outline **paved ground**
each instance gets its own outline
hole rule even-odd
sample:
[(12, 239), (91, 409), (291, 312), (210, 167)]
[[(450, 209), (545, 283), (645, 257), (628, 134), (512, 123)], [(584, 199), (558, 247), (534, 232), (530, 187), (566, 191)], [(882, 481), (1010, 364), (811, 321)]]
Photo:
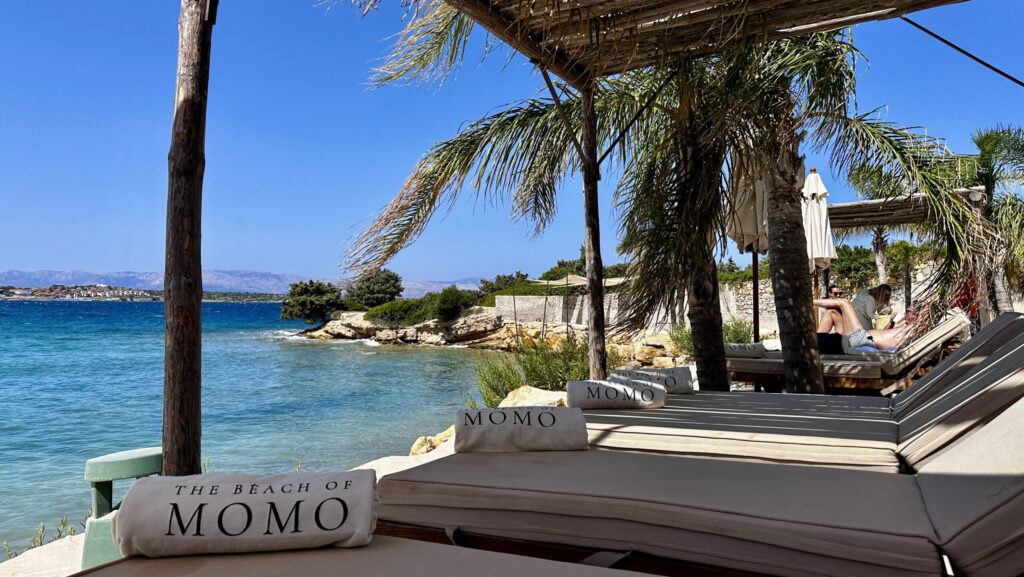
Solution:
[(82, 545), (84, 538), (83, 533), (61, 539), (37, 548), (31, 549), (10, 560), (0, 563), (0, 577), (65, 577), (79, 571), (81, 559)]

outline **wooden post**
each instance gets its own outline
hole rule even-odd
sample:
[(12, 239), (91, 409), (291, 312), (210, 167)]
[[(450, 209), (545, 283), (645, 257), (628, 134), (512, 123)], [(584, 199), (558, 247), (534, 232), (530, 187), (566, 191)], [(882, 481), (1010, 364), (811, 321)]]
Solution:
[(597, 150), (597, 120), (594, 106), (595, 84), (589, 79), (580, 90), (582, 109), (582, 163), (584, 198), (585, 226), (584, 244), (587, 284), (589, 297), (588, 316), (588, 334), (590, 379), (605, 379), (606, 373), (605, 321), (603, 303), (603, 265), (600, 250), (600, 240), (598, 182), (600, 178)]
[(217, 0), (182, 0), (179, 19), (179, 41), (176, 89), (170, 151), (168, 155), (168, 185), (165, 272), (165, 348), (162, 465), (164, 475), (186, 475), (201, 473), (201, 313), (202, 291), (201, 266), (201, 207), (205, 157), (205, 131), (212, 31), (217, 11)]
[(760, 342), (759, 298), (759, 261), (757, 252), (752, 252), (752, 283), (753, 287), (752, 300), (753, 326), (753, 342)]

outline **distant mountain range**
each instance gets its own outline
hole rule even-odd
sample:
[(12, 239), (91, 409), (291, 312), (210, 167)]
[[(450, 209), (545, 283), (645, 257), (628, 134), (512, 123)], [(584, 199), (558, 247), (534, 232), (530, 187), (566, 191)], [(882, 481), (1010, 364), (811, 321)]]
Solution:
[[(21, 288), (48, 287), (52, 285), (91, 285), (98, 284), (146, 290), (163, 290), (163, 274), (155, 272), (135, 272), (129, 271), (101, 273), (74, 270), (68, 271), (53, 271), (49, 270), (35, 271), (7, 270), (0, 273), (0, 286), (13, 286)], [(203, 288), (207, 291), (264, 293), (287, 294), (290, 284), (309, 279), (298, 275), (241, 270), (203, 270)], [(453, 281), (425, 281), (403, 280), (406, 297), (417, 297), (429, 292), (435, 292), (452, 284), (465, 289), (477, 288), (480, 278), (464, 278)], [(320, 279), (332, 283), (332, 279)]]

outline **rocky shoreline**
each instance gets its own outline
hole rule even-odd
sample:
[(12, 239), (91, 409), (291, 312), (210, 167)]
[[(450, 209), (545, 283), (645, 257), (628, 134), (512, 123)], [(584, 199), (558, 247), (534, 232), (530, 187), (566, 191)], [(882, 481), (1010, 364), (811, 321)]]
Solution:
[[(301, 333), (308, 338), (327, 340), (335, 339), (358, 340), (368, 339), (384, 344), (405, 344), (439, 346), (455, 345), (484, 350), (511, 351), (518, 343), (531, 344), (542, 341), (553, 345), (565, 339), (567, 334), (586, 335), (586, 326), (533, 322), (505, 323), (493, 307), (475, 307), (454, 322), (444, 323), (435, 319), (407, 327), (395, 327), (365, 319), (364, 312), (343, 312), (324, 325)], [(666, 368), (685, 364), (685, 359), (679, 356), (666, 331), (653, 334), (644, 334), (631, 338), (619, 335), (608, 335), (608, 347), (613, 348), (624, 360), (623, 368), (645, 367)]]

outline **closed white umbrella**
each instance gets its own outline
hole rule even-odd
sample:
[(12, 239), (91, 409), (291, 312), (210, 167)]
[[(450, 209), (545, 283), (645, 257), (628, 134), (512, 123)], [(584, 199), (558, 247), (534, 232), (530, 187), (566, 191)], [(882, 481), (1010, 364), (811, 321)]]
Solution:
[(752, 180), (740, 174), (731, 190), (732, 211), (729, 223), (728, 236), (735, 241), (740, 251), (752, 254), (752, 291), (753, 335), (755, 342), (760, 341), (759, 305), (759, 285), (758, 254), (768, 251), (767, 214), (767, 177), (761, 176)]
[(739, 176), (737, 185), (732, 189), (732, 211), (728, 233), (731, 239), (735, 241), (740, 251), (747, 253), (763, 253), (768, 250), (766, 186), (765, 176), (752, 181), (744, 176)]
[(804, 183), (802, 190), (802, 210), (810, 270), (817, 268), (828, 268), (832, 259), (836, 258), (836, 253), (828, 215), (827, 202), (828, 191), (816, 169), (812, 168)]

